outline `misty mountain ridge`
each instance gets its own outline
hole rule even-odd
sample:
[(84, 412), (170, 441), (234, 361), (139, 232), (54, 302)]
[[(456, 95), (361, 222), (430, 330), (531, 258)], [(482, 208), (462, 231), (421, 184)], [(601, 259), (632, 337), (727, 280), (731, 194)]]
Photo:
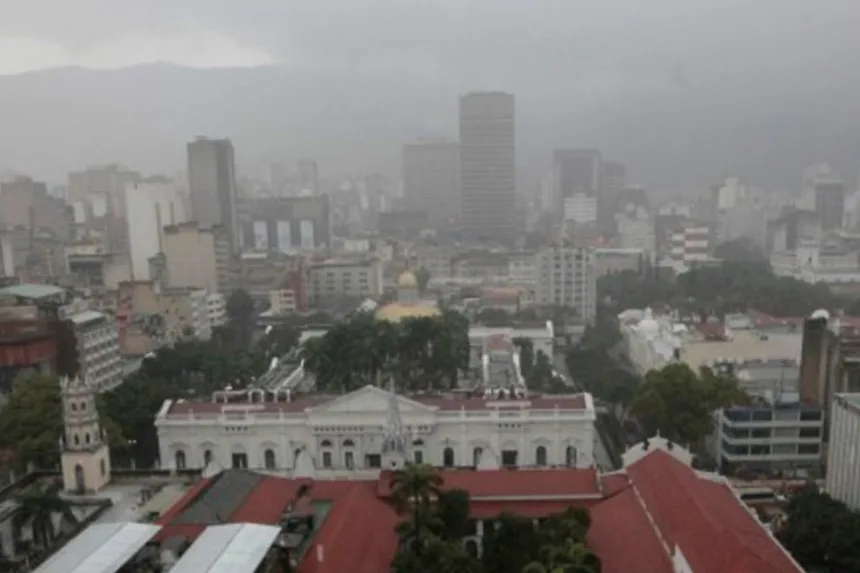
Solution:
[(650, 85), (629, 85), (599, 95), (585, 87), (577, 92), (554, 89), (551, 81), (518, 86), (469, 86), (394, 73), (297, 70), (283, 66), (201, 69), (158, 63), (113, 70), (96, 70), (68, 67), (0, 77), (0, 172), (10, 169), (56, 183), (65, 182), (66, 172), (97, 164), (120, 162), (145, 173), (172, 173), (185, 168), (185, 144), (199, 134), (233, 139), (240, 170), (263, 175), (266, 161), (293, 162), (302, 157), (317, 158), (323, 177), (380, 172), (399, 178), (401, 145), (426, 134), (457, 137), (457, 96), (471, 89), (504, 89), (517, 95), (518, 162), (521, 185), (527, 188), (550, 164), (553, 147), (596, 147), (628, 166), (628, 179), (656, 190), (699, 191), (727, 176), (739, 176), (761, 186), (798, 189), (804, 166), (828, 161), (854, 186), (860, 162), (860, 77), (841, 76), (838, 81), (796, 85), (790, 78), (755, 86), (701, 79), (686, 72), (682, 83), (668, 76)]

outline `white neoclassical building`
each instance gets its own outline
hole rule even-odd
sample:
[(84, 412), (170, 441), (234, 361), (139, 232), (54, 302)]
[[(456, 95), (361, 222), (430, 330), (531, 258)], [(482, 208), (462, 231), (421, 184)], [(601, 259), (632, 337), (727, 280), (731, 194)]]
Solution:
[(294, 397), (288, 392), (217, 392), (209, 402), (166, 401), (156, 417), (162, 467), (178, 468), (252, 468), (285, 475), (334, 477), (379, 471), (385, 463), (386, 444), (403, 443), (403, 459), (445, 467), (561, 466), (590, 467), (593, 463), (595, 409), (590, 394), (562, 395), (526, 395), (524, 391), (490, 390), (479, 396), (449, 395), (402, 396), (375, 386), (368, 386), (341, 396), (310, 395)]
[(618, 317), (620, 330), (626, 344), (629, 358), (631, 362), (640, 374), (644, 374), (651, 370), (659, 370), (671, 362), (679, 359), (683, 349), (685, 326), (673, 321), (667, 316), (655, 316), (650, 307), (644, 310), (632, 309), (622, 312)]

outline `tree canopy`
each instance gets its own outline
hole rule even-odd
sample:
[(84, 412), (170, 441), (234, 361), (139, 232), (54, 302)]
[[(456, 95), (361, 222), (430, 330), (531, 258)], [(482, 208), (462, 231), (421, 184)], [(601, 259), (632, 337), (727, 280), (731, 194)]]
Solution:
[(851, 571), (860, 571), (860, 512), (853, 511), (844, 504), (817, 490), (813, 485), (792, 495), (786, 510), (786, 518), (777, 529), (777, 538), (805, 570), (816, 573), (839, 573)]
[(532, 519), (509, 514), (502, 514), (485, 523), (480, 558), (476, 547), (465, 549), (463, 541), (469, 530), (469, 494), (460, 490), (445, 491), (443, 476), (438, 470), (425, 465), (409, 465), (391, 476), (392, 504), (403, 519), (396, 528), (400, 544), (391, 569), (396, 573), (435, 573), (455, 571), (465, 573), (521, 573), (551, 571), (568, 571), (574, 573), (600, 573), (600, 563), (595, 554), (587, 548), (586, 537), (591, 520), (587, 510), (576, 507), (548, 518), (537, 527)]
[(44, 469), (55, 467), (59, 461), (59, 440), (63, 433), (63, 411), (59, 383), (55, 376), (38, 375), (20, 376), (16, 381), (5, 405), (0, 410), (0, 448), (8, 448), (17, 451), (17, 461), (22, 469), (31, 464), (37, 468)]
[(436, 317), (406, 318), (396, 323), (376, 320), (372, 313), (358, 312), (349, 319), (335, 324), (324, 336), (306, 341), (302, 351), (306, 369), (317, 377), (317, 388), (326, 391), (348, 392), (369, 384), (376, 384), (381, 375), (393, 375), (408, 386), (402, 390), (438, 389), (455, 387), (460, 372), (468, 370), (470, 353), (467, 319), (455, 311), (448, 310)]
[(648, 373), (636, 393), (631, 406), (631, 413), (637, 417), (647, 435), (653, 435), (658, 432), (663, 436), (690, 447), (700, 444), (701, 440), (712, 433), (714, 421), (712, 415), (715, 410), (735, 404), (748, 403), (749, 397), (739, 389), (736, 380), (715, 375), (710, 369), (705, 368), (698, 374), (684, 363), (672, 363), (658, 371), (654, 370)]
[(617, 323), (611, 318), (601, 318), (594, 325), (587, 328), (580, 342), (566, 353), (566, 364), (574, 382), (599, 399), (612, 404), (616, 404), (625, 408), (629, 406), (640, 383), (639, 377), (633, 373), (632, 365), (628, 363), (625, 355), (617, 347), (621, 339)]
[(626, 271), (607, 275), (598, 279), (598, 296), (609, 312), (616, 314), (628, 308), (641, 308), (662, 302), (686, 312), (722, 315), (731, 312), (741, 312), (752, 309), (777, 316), (805, 316), (819, 308), (833, 309), (840, 308), (853, 312), (860, 309), (857, 301), (836, 295), (824, 283), (812, 284), (789, 277), (778, 277), (772, 271), (767, 261), (733, 252), (734, 248), (730, 245), (724, 248), (731, 256), (718, 265), (696, 267), (675, 277), (651, 266), (642, 272)]

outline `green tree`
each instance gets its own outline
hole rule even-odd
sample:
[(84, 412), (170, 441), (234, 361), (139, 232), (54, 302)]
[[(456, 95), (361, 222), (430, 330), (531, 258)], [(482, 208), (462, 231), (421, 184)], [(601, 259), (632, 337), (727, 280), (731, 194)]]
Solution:
[(495, 573), (521, 573), (523, 569), (528, 563), (538, 560), (541, 543), (541, 537), (531, 519), (503, 513), (496, 518), (494, 526), (488, 523), (484, 530), (483, 547), (481, 559), (487, 572), (491, 571)]
[(425, 293), (427, 289), (431, 276), (429, 271), (425, 267), (421, 266), (415, 271), (415, 275), (418, 287), (420, 293)]
[(582, 542), (578, 542), (568, 538), (559, 545), (546, 545), (541, 548), (541, 556), (540, 560), (530, 562), (523, 568), (522, 573), (600, 573), (601, 568), (599, 558)]
[(37, 374), (19, 377), (14, 383), (13, 389), (0, 413), (0, 446), (17, 451), (17, 460), (22, 470), (31, 464), (40, 469), (55, 468), (59, 461), (59, 440), (63, 432), (63, 417), (61, 395), (58, 381), (56, 377)]
[(243, 348), (247, 348), (251, 341), (253, 331), (255, 324), (256, 312), (252, 298), (248, 292), (239, 288), (230, 293), (226, 303), (226, 310), (228, 318), (228, 327), (233, 337), (233, 342)]
[(469, 523), (470, 497), (467, 491), (458, 489), (439, 492), (436, 508), (436, 514), (440, 521), (441, 527), (437, 534), (441, 538), (448, 541), (456, 541), (461, 539), (467, 534)]
[(518, 349), (520, 354), (520, 366), (523, 376), (528, 379), (534, 366), (535, 360), (535, 355), (533, 341), (529, 338), (518, 337), (513, 340), (513, 342)]
[(714, 421), (712, 415), (715, 410), (737, 404), (748, 404), (749, 398), (738, 388), (736, 380), (716, 376), (706, 368), (698, 376), (687, 364), (677, 363), (669, 365), (658, 371), (652, 371), (647, 374), (632, 403), (631, 412), (640, 420), (647, 434), (652, 435), (657, 432), (670, 439), (692, 447), (700, 444), (701, 440), (712, 433)]
[(13, 526), (18, 533), (26, 526), (31, 527), (34, 544), (40, 547), (49, 547), (59, 534), (60, 531), (55, 529), (53, 519), (55, 515), (60, 515), (60, 529), (64, 524), (71, 525), (77, 524), (77, 520), (68, 502), (60, 496), (61, 487), (58, 482), (46, 486), (40, 485), (32, 486), (14, 497), (18, 505), (13, 517)]
[(777, 529), (777, 538), (806, 571), (818, 573), (840, 573), (850, 571), (860, 571), (860, 513), (851, 510), (844, 504), (811, 486), (793, 495), (786, 509), (786, 518)]
[(721, 243), (716, 246), (714, 252), (714, 257), (723, 261), (738, 262), (766, 263), (767, 259), (762, 249), (746, 236)]

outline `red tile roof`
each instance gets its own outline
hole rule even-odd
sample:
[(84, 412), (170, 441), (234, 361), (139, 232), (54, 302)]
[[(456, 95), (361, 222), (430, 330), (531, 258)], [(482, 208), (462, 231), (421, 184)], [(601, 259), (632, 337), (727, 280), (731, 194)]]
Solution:
[[(460, 489), (468, 491), (472, 500), (514, 501), (530, 500), (553, 501), (596, 498), (601, 497), (596, 469), (547, 468), (543, 469), (490, 470), (450, 469), (440, 470), (443, 481), (443, 489)], [(377, 484), (377, 494), (384, 498), (390, 495), (390, 472), (383, 472)]]
[(587, 538), (590, 548), (600, 557), (602, 573), (673, 573), (673, 568), (669, 556), (659, 539), (633, 489), (627, 488), (612, 497), (601, 502), (590, 510), (592, 521)]
[(782, 548), (725, 485), (699, 476), (690, 468), (676, 461), (667, 452), (655, 450), (627, 468), (632, 484), (661, 534), (671, 548), (678, 546), (692, 569), (698, 573), (797, 573), (801, 571)]
[[(590, 508), (592, 519), (587, 541), (601, 559), (603, 573), (672, 573), (671, 554), (678, 546), (695, 573), (801, 573), (784, 551), (724, 484), (702, 477), (664, 451), (654, 450), (621, 472), (599, 477), (595, 470), (563, 469), (521, 470), (443, 470), (444, 487), (466, 489), (472, 496), (472, 517), (486, 520), (506, 511), (531, 518), (544, 517), (573, 506)], [(398, 546), (394, 528), (399, 518), (386, 502), (391, 474), (384, 472), (378, 480), (295, 480), (272, 477), (262, 478), (244, 497), (226, 521), (276, 524), (303, 484), (309, 484), (308, 497), (313, 501), (327, 501), (332, 505), (298, 566), (297, 573), (386, 573)], [(216, 480), (201, 480), (157, 522), (164, 527), (155, 539), (163, 540), (178, 534), (193, 540), (206, 525), (171, 523), (185, 512)]]

